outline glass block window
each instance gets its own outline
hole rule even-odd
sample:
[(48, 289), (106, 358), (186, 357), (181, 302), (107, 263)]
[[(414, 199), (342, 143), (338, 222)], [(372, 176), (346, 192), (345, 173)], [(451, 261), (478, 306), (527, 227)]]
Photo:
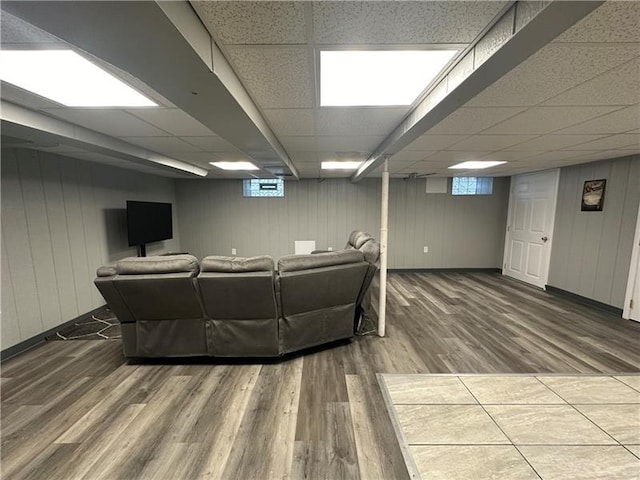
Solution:
[(493, 177), (453, 177), (452, 182), (452, 195), (491, 195), (493, 187)]
[(243, 197), (284, 197), (284, 181), (281, 179), (245, 179), (243, 182)]

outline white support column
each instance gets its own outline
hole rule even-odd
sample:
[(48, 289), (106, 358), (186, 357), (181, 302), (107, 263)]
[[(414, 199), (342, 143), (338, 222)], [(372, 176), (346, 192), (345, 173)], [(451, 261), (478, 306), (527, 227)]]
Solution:
[(382, 174), (381, 217), (380, 244), (380, 286), (379, 297), (378, 320), (378, 336), (385, 336), (386, 304), (387, 260), (388, 219), (389, 180), (388, 161), (386, 158), (384, 164), (384, 169)]

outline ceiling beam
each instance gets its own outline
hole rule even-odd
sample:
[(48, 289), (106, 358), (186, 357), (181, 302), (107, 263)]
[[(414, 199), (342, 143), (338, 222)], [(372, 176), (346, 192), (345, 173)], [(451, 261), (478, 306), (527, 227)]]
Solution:
[(259, 164), (271, 165), (275, 162), (288, 169), (295, 178), (299, 177), (297, 169), (219, 50), (208, 32), (187, 1), (170, 2), (136, 1), (117, 2), (109, 1), (2, 1), (2, 9), (90, 54), (136, 77), (175, 105), (232, 144)]
[(19, 138), (37, 142), (43, 139), (47, 142), (58, 143), (75, 147), (144, 165), (150, 166), (175, 173), (186, 174), (202, 177), (207, 175), (209, 171), (185, 162), (150, 151), (115, 138), (88, 129), (2, 100), (0, 104), (0, 115), (3, 133)]
[(519, 8), (518, 2), (514, 3), (492, 27), (476, 40), (474, 45), (442, 79), (434, 85), (396, 128), (375, 150), (365, 163), (361, 165), (351, 178), (352, 183), (360, 181), (382, 164), (386, 158), (397, 153), (518, 65), (601, 5), (603, 1), (556, 1), (545, 4), (539, 1), (540, 11), (532, 16), (530, 10), (524, 14)]

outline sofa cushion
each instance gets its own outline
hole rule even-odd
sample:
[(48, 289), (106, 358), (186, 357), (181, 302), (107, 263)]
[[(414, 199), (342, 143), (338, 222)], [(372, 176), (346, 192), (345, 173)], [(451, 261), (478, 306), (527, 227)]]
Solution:
[(361, 251), (355, 250), (342, 250), (342, 251), (303, 255), (291, 255), (280, 258), (278, 262), (278, 268), (279, 272), (287, 272), (312, 269), (332, 266), (353, 263), (361, 262), (365, 259)]
[(97, 269), (96, 274), (97, 277), (108, 277), (115, 276), (117, 272), (116, 271), (116, 267), (113, 265), (105, 265), (107, 266), (102, 266)]
[(225, 272), (227, 273), (238, 272), (274, 271), (274, 262), (272, 256), (245, 257), (208, 256), (201, 261), (201, 272)]
[(116, 267), (117, 274), (122, 275), (136, 275), (153, 274), (172, 273), (193, 272), (197, 273), (199, 271), (198, 260), (193, 255), (174, 255), (170, 256), (131, 257), (118, 261)]

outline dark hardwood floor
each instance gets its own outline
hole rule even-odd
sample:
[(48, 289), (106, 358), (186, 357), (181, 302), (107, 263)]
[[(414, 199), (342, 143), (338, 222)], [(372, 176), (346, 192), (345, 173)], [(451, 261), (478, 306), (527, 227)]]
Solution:
[(491, 273), (395, 273), (390, 275), (386, 338), (369, 336), (283, 360), (265, 363), (180, 360), (139, 364), (125, 362), (118, 340), (49, 342), (4, 363), (1, 372), (2, 439), (1, 448), (2, 479), (135, 479), (222, 478), (247, 479), (296, 478), (403, 479), (409, 477), (376, 379), (375, 373), (533, 373), (640, 372), (640, 324), (538, 290)]

